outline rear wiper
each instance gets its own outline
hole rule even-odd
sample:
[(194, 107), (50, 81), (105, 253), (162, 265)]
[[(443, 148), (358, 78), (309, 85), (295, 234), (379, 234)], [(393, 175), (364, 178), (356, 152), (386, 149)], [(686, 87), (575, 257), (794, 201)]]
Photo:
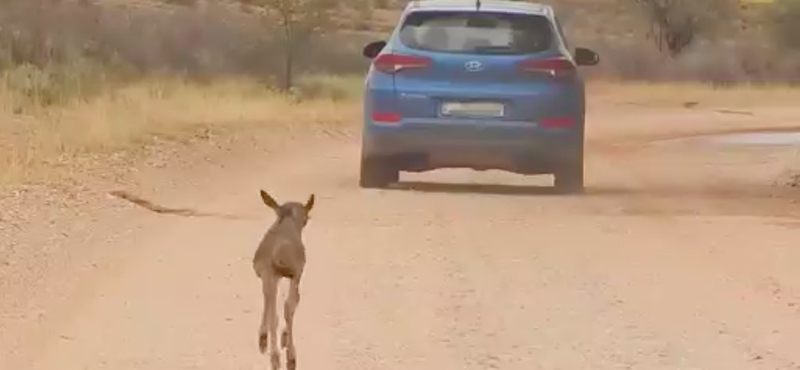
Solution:
[(510, 46), (481, 46), (473, 48), (473, 51), (480, 52), (513, 52), (514, 48)]

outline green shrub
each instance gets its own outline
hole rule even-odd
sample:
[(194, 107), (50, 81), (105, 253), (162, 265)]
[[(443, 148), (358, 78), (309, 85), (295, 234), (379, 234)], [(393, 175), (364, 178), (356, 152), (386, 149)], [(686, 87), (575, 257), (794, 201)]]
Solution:
[(43, 68), (27, 63), (8, 69), (1, 74), (3, 90), (14, 100), (15, 111), (21, 111), (34, 107), (44, 107), (66, 103), (77, 100), (85, 100), (102, 92), (108, 83), (102, 68), (92, 63), (84, 62), (68, 64), (47, 66)]

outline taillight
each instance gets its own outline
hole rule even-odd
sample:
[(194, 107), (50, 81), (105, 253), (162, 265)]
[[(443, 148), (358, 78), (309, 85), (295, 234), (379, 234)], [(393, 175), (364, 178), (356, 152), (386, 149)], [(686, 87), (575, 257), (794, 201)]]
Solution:
[(547, 117), (540, 120), (539, 123), (541, 127), (548, 128), (562, 128), (572, 126), (574, 121), (572, 117)]
[(418, 68), (426, 68), (430, 63), (430, 59), (426, 57), (403, 54), (390, 53), (379, 55), (373, 62), (376, 69), (386, 73), (395, 73), (403, 69)]
[(533, 59), (523, 60), (516, 65), (518, 69), (523, 72), (527, 72), (544, 73), (556, 78), (561, 78), (572, 77), (576, 72), (576, 66), (569, 59), (561, 57), (557, 57), (555, 58)]
[(388, 112), (376, 111), (371, 114), (372, 120), (376, 122), (389, 123), (393, 123), (400, 122), (401, 118), (400, 114), (393, 112)]

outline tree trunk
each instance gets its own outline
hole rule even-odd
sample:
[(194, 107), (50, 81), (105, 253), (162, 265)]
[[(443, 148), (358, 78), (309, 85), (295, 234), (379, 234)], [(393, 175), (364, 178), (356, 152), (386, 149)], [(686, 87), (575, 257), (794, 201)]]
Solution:
[(284, 39), (285, 43), (284, 48), (285, 55), (284, 56), (284, 80), (283, 87), (284, 91), (289, 92), (293, 86), (293, 74), (294, 52), (294, 42), (290, 24), (288, 19), (286, 19), (284, 25)]
[(293, 64), (294, 60), (293, 55), (293, 48), (287, 47), (285, 58), (284, 84), (284, 90), (288, 92), (293, 86)]

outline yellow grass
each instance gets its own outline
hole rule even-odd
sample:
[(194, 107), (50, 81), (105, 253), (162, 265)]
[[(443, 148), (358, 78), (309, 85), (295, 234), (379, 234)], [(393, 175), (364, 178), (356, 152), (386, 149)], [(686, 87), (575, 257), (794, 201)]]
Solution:
[(317, 125), (327, 126), (348, 124), (357, 120), (360, 110), (354, 101), (358, 99), (362, 80), (343, 77), (311, 77), (301, 79), (297, 93), (288, 96), (269, 89), (252, 80), (236, 79), (201, 85), (174, 78), (153, 79), (115, 90), (111, 90), (87, 101), (78, 101), (63, 106), (29, 107), (20, 115), (18, 91), (0, 90), (0, 184), (13, 184), (42, 179), (52, 167), (68, 167), (73, 159), (85, 153), (105, 153), (122, 149), (132, 149), (147, 142), (154, 137), (182, 138), (205, 128), (240, 129), (256, 126), (269, 126), (278, 131), (290, 131), (300, 126)]
[[(19, 108), (20, 92), (0, 87), (0, 185), (15, 184), (47, 178), (52, 168), (69, 168), (75, 159), (88, 153), (109, 153), (120, 150), (130, 150), (152, 141), (153, 137), (165, 137), (177, 140), (192, 136), (202, 129), (244, 130), (255, 127), (268, 127), (282, 133), (312, 127), (320, 128), (358, 123), (361, 118), (360, 96), (364, 77), (309, 76), (301, 79), (297, 91), (290, 95), (278, 93), (254, 81), (245, 79), (229, 79), (201, 85), (176, 78), (154, 78), (119, 89), (109, 90), (91, 99), (58, 105)], [(588, 100), (601, 101), (605, 98), (644, 104), (673, 106), (692, 101), (731, 108), (770, 105), (793, 106), (800, 98), (800, 90), (783, 86), (743, 86), (721, 89), (699, 83), (633, 83), (593, 81), (587, 85)]]
[(739, 84), (728, 87), (720, 87), (700, 82), (674, 82), (664, 83), (601, 81), (591, 81), (587, 87), (588, 100), (601, 100), (605, 98), (610, 98), (616, 101), (624, 101), (652, 106), (673, 106), (691, 102), (698, 103), (708, 106), (731, 108), (744, 108), (774, 106), (793, 107), (800, 98), (800, 88), (786, 85), (757, 85)]

